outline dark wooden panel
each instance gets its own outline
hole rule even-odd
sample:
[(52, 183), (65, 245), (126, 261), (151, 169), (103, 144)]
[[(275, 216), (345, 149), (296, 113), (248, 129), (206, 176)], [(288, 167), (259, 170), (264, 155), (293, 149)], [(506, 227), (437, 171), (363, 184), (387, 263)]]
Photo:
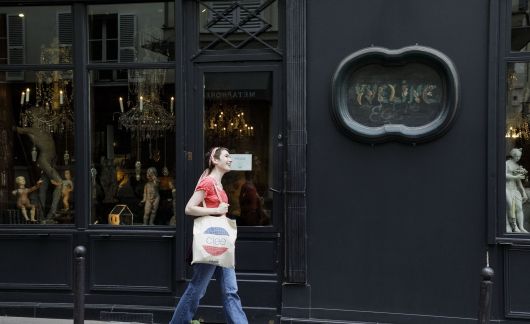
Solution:
[(152, 237), (124, 235), (100, 236), (91, 236), (89, 252), (89, 284), (91, 290), (128, 291), (165, 292), (171, 291), (174, 269), (174, 258), (173, 239), (162, 237)]
[(530, 267), (530, 247), (517, 246), (506, 249), (505, 276), (505, 283), (506, 317), (523, 318), (530, 318), (530, 300), (529, 296), (530, 286), (530, 277), (528, 274)]
[(236, 268), (238, 272), (249, 272), (272, 273), (276, 270), (276, 257), (277, 253), (275, 253), (276, 241), (274, 240), (246, 240), (238, 239), (236, 243)]
[(49, 288), (56, 288), (71, 289), (72, 277), (72, 256), (73, 252), (72, 239), (72, 235), (51, 235), (45, 234), (41, 235), (23, 234), (18, 235), (0, 235), (0, 288), (14, 288), (19, 289), (26, 288), (30, 289)]

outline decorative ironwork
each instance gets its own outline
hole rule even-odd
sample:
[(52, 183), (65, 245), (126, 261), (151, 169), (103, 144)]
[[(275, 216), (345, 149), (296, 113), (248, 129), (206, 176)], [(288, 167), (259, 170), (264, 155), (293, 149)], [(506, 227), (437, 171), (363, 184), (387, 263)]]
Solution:
[[(229, 48), (238, 49), (246, 47), (253, 42), (257, 42), (266, 48), (268, 48), (281, 55), (279, 50), (275, 47), (277, 39), (273, 42), (261, 36), (265, 33), (274, 31), (272, 23), (263, 18), (263, 15), (266, 10), (273, 10), (272, 6), (278, 0), (268, 0), (264, 1), (258, 0), (248, 1), (199, 1), (201, 9), (201, 14), (206, 14), (205, 22), (202, 28), (215, 37), (211, 41), (201, 48), (201, 51), (216, 49), (222, 43), (228, 44)], [(276, 9), (273, 14), (278, 12)]]

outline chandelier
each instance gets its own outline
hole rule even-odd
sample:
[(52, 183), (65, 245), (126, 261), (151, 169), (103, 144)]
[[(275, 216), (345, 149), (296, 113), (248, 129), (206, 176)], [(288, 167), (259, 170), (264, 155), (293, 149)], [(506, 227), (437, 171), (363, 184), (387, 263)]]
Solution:
[(511, 118), (507, 118), (507, 122), (506, 129), (505, 138), (514, 139), (530, 140), (530, 127), (529, 123), (530, 115), (530, 102), (523, 102), (521, 105), (521, 111), (514, 114)]
[[(72, 131), (74, 122), (72, 107), (72, 71), (39, 71), (35, 73), (36, 78), (35, 93), (33, 96), (30, 87), (22, 92), (20, 102), (21, 106), (20, 119), (20, 127), (33, 127), (38, 128), (49, 133), (56, 133), (61, 134)], [(42, 47), (40, 54), (40, 62), (43, 64), (66, 64), (71, 63), (71, 51), (70, 47), (60, 47), (57, 38), (55, 38), (48, 47)]]
[(119, 97), (119, 102), (121, 114), (118, 120), (120, 126), (131, 132), (136, 134), (141, 141), (162, 137), (166, 131), (173, 131), (175, 127), (175, 120), (173, 111), (174, 101), (173, 96), (169, 105), (170, 113), (162, 106), (160, 96), (165, 80), (166, 71), (162, 69), (152, 69), (150, 70), (133, 70), (129, 71), (129, 89), (128, 91), (130, 98), (139, 98), (134, 102), (128, 99), (128, 106), (133, 106), (126, 113), (124, 109), (123, 97)]
[[(170, 113), (158, 103), (154, 103), (146, 100), (142, 97), (140, 97), (139, 104), (121, 115), (118, 120), (120, 125), (132, 133), (136, 133), (138, 137), (141, 141), (162, 137), (166, 131), (173, 131), (175, 127), (175, 122), (173, 112)], [(122, 98), (119, 102), (122, 103)]]
[(248, 115), (245, 114), (244, 110), (240, 109), (235, 105), (232, 107), (224, 107), (221, 103), (213, 106), (209, 109), (207, 117), (205, 120), (205, 131), (211, 135), (219, 137), (249, 137), (254, 135), (254, 127), (248, 120)]

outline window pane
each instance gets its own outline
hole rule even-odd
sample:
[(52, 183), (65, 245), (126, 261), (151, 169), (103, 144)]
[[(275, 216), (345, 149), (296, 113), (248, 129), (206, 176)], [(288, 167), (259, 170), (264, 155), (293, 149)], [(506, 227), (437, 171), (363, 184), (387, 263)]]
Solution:
[(72, 94), (72, 71), (22, 71), (20, 72), (0, 72), (0, 224), (70, 224), (74, 222), (75, 206), (73, 191), (74, 187), (74, 122)]
[(71, 50), (73, 34), (73, 30), (71, 10), (70, 6), (20, 6), (18, 7), (0, 7), (0, 37), (1, 47), (0, 58), (7, 58), (9, 64), (64, 64), (71, 63), (72, 59)]
[(232, 170), (223, 177), (224, 190), (228, 193), (230, 208), (228, 213), (237, 219), (238, 225), (252, 226), (271, 225), (272, 197), (268, 189), (272, 183), (272, 158), (271, 127), (272, 95), (271, 82), (272, 74), (268, 72), (257, 72), (233, 73), (207, 73), (205, 77), (204, 130), (205, 145), (204, 152), (208, 151), (210, 147), (219, 146), (228, 148), (233, 158)]
[(517, 52), (525, 52), (530, 51), (529, 43), (530, 39), (529, 0), (512, 0), (512, 7), (511, 30), (511, 50)]
[(157, 3), (138, 3), (103, 5), (88, 5), (89, 40), (102, 39), (106, 47), (108, 40), (117, 40), (112, 49), (102, 48), (103, 57), (101, 62), (108, 62), (117, 58), (119, 62), (165, 62), (174, 60), (175, 33), (174, 2), (161, 2)]
[(240, 48), (278, 48), (278, 5), (277, 1), (267, 2), (260, 0), (247, 0), (239, 1), (227, 0), (225, 1), (200, 1), (199, 15), (200, 33), (200, 48), (204, 50), (216, 50)]
[(506, 212), (506, 232), (513, 232), (526, 233), (530, 226), (530, 208), (528, 204), (523, 204), (530, 193), (529, 188), (530, 184), (528, 180), (528, 175), (526, 170), (530, 170), (530, 131), (529, 127), (530, 113), (530, 94), (528, 90), (530, 86), (530, 63), (509, 63), (507, 71), (506, 135)]
[(174, 204), (175, 173), (174, 96), (174, 70), (149, 69), (148, 70), (105, 70), (106, 75), (109, 71), (116, 76), (125, 74), (127, 82), (110, 82), (98, 79), (104, 70), (91, 71), (90, 76), (90, 95), (92, 166), (92, 224), (135, 225), (163, 225), (174, 224), (176, 211)]

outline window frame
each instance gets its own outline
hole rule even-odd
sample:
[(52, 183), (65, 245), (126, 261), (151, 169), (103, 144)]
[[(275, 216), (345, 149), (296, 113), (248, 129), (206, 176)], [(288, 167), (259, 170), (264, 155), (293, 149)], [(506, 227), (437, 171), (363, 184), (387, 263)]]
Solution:
[(487, 243), (492, 244), (530, 244), (530, 233), (512, 233), (506, 232), (506, 185), (505, 168), (506, 154), (505, 150), (506, 144), (505, 136), (506, 132), (507, 93), (506, 84), (507, 80), (506, 75), (508, 65), (512, 63), (530, 63), (530, 52), (515, 52), (511, 50), (512, 0), (498, 0), (490, 2), (490, 34), (488, 84), (488, 145), (487, 154), (488, 158), (487, 199)]

